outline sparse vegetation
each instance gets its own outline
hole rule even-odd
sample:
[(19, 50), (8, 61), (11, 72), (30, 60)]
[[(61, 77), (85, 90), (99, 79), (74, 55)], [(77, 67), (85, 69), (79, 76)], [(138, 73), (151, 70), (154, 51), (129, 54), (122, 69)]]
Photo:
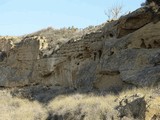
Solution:
[[(114, 114), (116, 114), (116, 112), (114, 109), (115, 105), (116, 107), (116, 102), (114, 102), (116, 96), (112, 95), (102, 96), (90, 95), (74, 94), (76, 95), (66, 96), (60, 96), (53, 100), (49, 103), (49, 108), (53, 113), (60, 114), (60, 113), (64, 115), (70, 111), (71, 114), (72, 112), (72, 117), (76, 116), (78, 120), (84, 115), (84, 120), (100, 120), (107, 116), (111, 116)], [(79, 113), (78, 117), (77, 114), (77, 113)]]
[(1, 91), (0, 92), (0, 97), (1, 95), (0, 104), (0, 109), (1, 107), (0, 116), (0, 120), (36, 120), (34, 119), (41, 120), (45, 120), (47, 116), (46, 111), (43, 107), (43, 106), (38, 103), (39, 102), (34, 101), (30, 101), (26, 99), (23, 99), (12, 97), (7, 90), (3, 90)]
[(85, 120), (104, 120), (110, 118), (118, 119), (118, 113), (116, 109), (114, 108), (119, 105), (119, 101), (125, 97), (137, 94), (141, 94), (145, 96), (145, 100), (148, 101), (147, 107), (149, 103), (150, 107), (151, 108), (146, 111), (146, 120), (149, 120), (155, 113), (159, 113), (160, 109), (158, 106), (160, 102), (160, 100), (158, 96), (157, 98), (155, 93), (153, 89), (143, 88), (139, 89), (135, 89), (129, 90), (123, 92), (118, 95), (112, 94), (112, 93), (104, 95), (89, 93), (91, 94), (82, 94), (78, 93), (69, 95), (60, 95), (55, 98), (54, 98), (46, 105), (40, 103), (36, 101), (30, 101), (26, 99), (14, 97), (12, 97), (10, 93), (5, 90), (1, 90), (0, 93), (1, 98), (0, 101), (0, 105), (1, 109), (0, 114), (0, 119), (9, 120), (40, 120), (50, 119), (52, 117), (62, 117), (66, 120), (70, 119), (74, 119), (79, 120), (83, 118)]
[[(160, 45), (158, 39), (159, 33), (157, 32), (159, 28), (157, 23), (152, 24), (152, 12), (143, 8), (139, 9), (131, 14), (121, 19), (105, 24), (102, 29), (102, 25), (98, 26), (90, 26), (82, 30), (72, 27), (59, 29), (47, 28), (26, 36), (22, 36), (18, 39), (2, 37), (2, 42), (0, 55), (1, 69), (0, 73), (2, 78), (0, 78), (0, 109), (0, 120), (131, 120), (155, 120), (160, 119), (160, 92), (159, 79), (160, 63), (159, 59), (160, 57), (158, 49)], [(110, 9), (106, 14), (109, 20), (117, 19), (122, 13), (122, 6), (117, 6)], [(159, 15), (155, 11), (155, 15), (157, 14), (159, 22)], [(138, 87), (146, 86), (146, 88), (138, 88)]]
[(107, 15), (108, 21), (114, 20), (117, 20), (122, 14), (123, 6), (121, 5), (118, 6), (117, 4), (116, 6), (114, 6), (106, 11), (105, 12), (106, 17)]

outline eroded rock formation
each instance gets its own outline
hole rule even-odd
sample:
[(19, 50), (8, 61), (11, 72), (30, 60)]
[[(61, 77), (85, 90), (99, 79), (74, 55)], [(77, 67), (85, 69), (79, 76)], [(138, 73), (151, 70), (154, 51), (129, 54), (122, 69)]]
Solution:
[(127, 15), (120, 18), (119, 20), (107, 23), (102, 27), (95, 31), (75, 39), (72, 39), (60, 45), (56, 42), (54, 45), (54, 49), (51, 49), (51, 45), (52, 43), (48, 42), (46, 37), (40, 36), (28, 36), (20, 38), (2, 37), (0, 39), (0, 86), (7, 87), (14, 87), (38, 84), (47, 85), (57, 86), (62, 87), (70, 87), (84, 89), (111, 89), (118, 90), (122, 88), (127, 85), (138, 86), (142, 87), (147, 86), (152, 86), (157, 85), (160, 81), (160, 22), (154, 22), (154, 16), (159, 14), (154, 13), (150, 8), (145, 7), (137, 10)]
[[(152, 6), (148, 5), (122, 17), (118, 20), (103, 24), (85, 31), (79, 31), (76, 29), (63, 29), (59, 31), (49, 28), (26, 36), (16, 37), (0, 37), (0, 93), (2, 98), (0, 106), (2, 109), (0, 113), (0, 119), (20, 119), (25, 117), (29, 119), (66, 120), (75, 119), (80, 120), (87, 119), (106, 120), (160, 120), (160, 20), (159, 11), (155, 9), (160, 6)], [(22, 111), (24, 111), (28, 114), (22, 116)], [(30, 109), (34, 105), (34, 109)], [(70, 37), (75, 34), (75, 36)]]

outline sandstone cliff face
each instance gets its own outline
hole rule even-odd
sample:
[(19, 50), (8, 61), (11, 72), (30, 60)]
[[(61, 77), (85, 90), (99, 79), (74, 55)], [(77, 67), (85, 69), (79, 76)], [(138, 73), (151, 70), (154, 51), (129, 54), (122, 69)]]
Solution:
[(54, 49), (50, 49), (53, 43), (47, 42), (47, 38), (43, 37), (30, 36), (17, 39), (18, 38), (5, 37), (1, 37), (0, 40), (0, 86), (5, 87), (12, 87), (25, 86), (39, 84), (56, 86), (63, 87), (71, 87), (81, 89), (113, 89), (118, 90), (128, 85), (144, 87), (145, 86), (152, 86), (157, 85), (160, 81), (160, 22), (154, 17), (159, 15), (153, 14), (151, 10), (147, 8), (140, 8), (132, 13), (122, 17), (119, 20), (107, 23), (102, 27), (95, 31), (77, 38), (67, 41), (60, 45), (56, 42), (54, 45)]
[[(80, 31), (73, 29), (61, 31), (50, 29), (44, 30), (30, 35), (18, 37), (0, 37), (0, 95), (2, 99), (0, 99), (0, 108), (2, 108), (0, 114), (0, 119), (24, 119), (24, 118), (33, 120), (37, 119), (58, 120), (69, 120), (73, 119), (82, 120), (137, 120), (160, 120), (160, 20), (160, 14), (149, 7), (143, 7), (125, 16), (122, 16), (119, 20), (110, 22), (88, 30)], [(64, 36), (60, 36), (63, 32)], [(72, 37), (75, 33), (76, 35)]]

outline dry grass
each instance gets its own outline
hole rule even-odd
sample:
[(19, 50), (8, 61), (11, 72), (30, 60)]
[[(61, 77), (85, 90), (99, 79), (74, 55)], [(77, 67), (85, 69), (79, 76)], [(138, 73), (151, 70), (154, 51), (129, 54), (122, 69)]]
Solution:
[[(123, 98), (127, 98), (127, 96), (130, 96), (135, 94), (139, 95), (143, 95), (147, 101), (149, 100), (151, 96), (155, 96), (153, 93), (153, 89), (149, 88), (141, 88), (137, 89), (127, 90), (122, 92), (118, 95), (114, 95), (112, 94), (104, 96), (99, 96), (91, 94), (89, 95), (82, 94), (78, 94), (67, 96), (59, 96), (55, 99), (50, 102), (48, 106), (50, 110), (57, 114), (61, 115), (65, 115), (65, 113), (71, 112), (74, 117), (78, 111), (81, 115), (85, 114), (85, 120), (100, 120), (105, 118), (103, 117), (107, 118), (107, 116), (112, 116), (117, 117), (117, 112), (115, 109), (115, 107), (119, 105), (119, 101), (123, 99)], [(155, 102), (160, 105), (160, 102)], [(160, 112), (160, 109), (156, 109), (156, 111), (155, 112), (159, 110)]]
[(155, 115), (160, 115), (160, 97), (157, 97), (152, 100), (148, 102), (148, 109), (146, 113), (146, 120), (151, 120), (151, 118)]
[(119, 100), (123, 99), (124, 97), (129, 96), (135, 94), (142, 94), (144, 95), (146, 100), (148, 103), (148, 110), (146, 114), (146, 120), (148, 120), (155, 114), (159, 114), (160, 109), (159, 104), (160, 106), (160, 97), (153, 98), (152, 99), (149, 97), (153, 96), (153, 90), (146, 88), (142, 88), (144, 89), (138, 89), (128, 90), (123, 92), (118, 95), (109, 94), (104, 96), (100, 95), (90, 94), (82, 94), (62, 95), (58, 96), (52, 100), (46, 105), (45, 106), (40, 103), (36, 101), (30, 101), (26, 99), (23, 99), (12, 97), (9, 92), (2, 90), (0, 92), (1, 99), (0, 100), (0, 109), (1, 107), (0, 116), (0, 120), (44, 120), (48, 117), (49, 113), (52, 113), (57, 115), (61, 115), (64, 117), (66, 116), (77, 120), (83, 117), (84, 120), (99, 120), (108, 119), (108, 117), (113, 117), (117, 119), (118, 114), (115, 108), (119, 104)]
[(8, 92), (4, 91), (0, 91), (0, 109), (1, 107), (0, 114), (0, 120), (34, 120), (36, 119), (41, 120), (45, 120), (47, 116), (46, 111), (38, 102), (32, 102), (25, 99), (15, 98), (12, 97)]
[(138, 94), (142, 94), (147, 98), (154, 95), (153, 92), (154, 94), (154, 90), (152, 88), (148, 88), (147, 87), (143, 88), (137, 88), (139, 89), (135, 88), (130, 90), (125, 90), (120, 93), (119, 96), (121, 98), (125, 97), (127, 95)]
[(98, 120), (103, 119), (104, 116), (108, 114), (114, 114), (117, 112), (114, 109), (115, 105), (116, 107), (116, 102), (114, 102), (116, 96), (112, 95), (104, 96), (86, 95), (76, 94), (75, 95), (67, 96), (60, 96), (55, 99), (54, 100), (50, 102), (48, 106), (50, 110), (56, 113), (57, 113), (57, 110), (59, 115), (59, 113), (63, 114), (68, 113), (66, 112), (71, 111), (73, 114), (74, 115), (78, 112), (80, 113), (78, 114), (84, 115), (85, 113), (85, 120), (94, 120), (94, 119)]

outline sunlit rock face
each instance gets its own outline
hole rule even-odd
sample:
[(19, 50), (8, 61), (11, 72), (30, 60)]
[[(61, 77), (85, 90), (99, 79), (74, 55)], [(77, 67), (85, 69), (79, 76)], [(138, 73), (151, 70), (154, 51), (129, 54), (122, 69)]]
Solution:
[(160, 80), (160, 23), (158, 19), (154, 20), (155, 16), (158, 16), (158, 13), (152, 14), (154, 12), (149, 9), (144, 7), (137, 10), (127, 15), (120, 18), (119, 20), (107, 23), (95, 30), (87, 34), (68, 40), (64, 41), (60, 43), (56, 41), (49, 40), (41, 35), (37, 36), (16, 37), (0, 37), (0, 86), (7, 87), (14, 87), (38, 84), (49, 85), (63, 87), (72, 87), (78, 89), (99, 89), (118, 90), (128, 85), (144, 87), (145, 86), (150, 86), (157, 85)]

